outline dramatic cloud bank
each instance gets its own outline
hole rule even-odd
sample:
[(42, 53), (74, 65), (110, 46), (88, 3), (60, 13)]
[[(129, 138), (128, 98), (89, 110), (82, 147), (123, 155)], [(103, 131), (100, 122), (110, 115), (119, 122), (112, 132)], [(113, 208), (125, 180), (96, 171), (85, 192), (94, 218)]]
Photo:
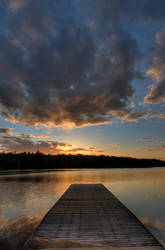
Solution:
[(147, 103), (156, 104), (161, 102), (165, 102), (165, 29), (158, 33), (157, 36), (155, 51), (155, 54), (153, 58), (153, 63), (149, 68), (147, 73), (153, 77), (155, 81), (153, 85), (150, 87), (150, 91), (145, 98), (145, 102)]
[[(1, 5), (0, 14), (1, 18), (0, 41), (0, 116), (12, 122), (17, 122), (26, 125), (34, 125), (39, 124), (60, 126), (70, 125), (79, 127), (89, 125), (111, 123), (114, 117), (126, 121), (136, 121), (142, 118), (146, 118), (146, 111), (140, 111), (131, 106), (131, 100), (134, 96), (133, 80), (143, 78), (137, 69), (137, 64), (142, 56), (138, 45), (136, 27), (141, 21), (158, 23), (164, 21), (165, 0), (146, 0), (142, 1), (132, 0), (88, 0), (84, 1), (74, 0), (7, 0), (3, 0)], [(157, 103), (164, 100), (164, 71), (165, 31), (158, 33), (153, 66), (149, 66), (148, 73), (152, 75), (156, 81), (145, 98), (145, 102), (152, 103)], [(134, 31), (130, 25), (134, 22)]]
[[(104, 29), (104, 37), (100, 34), (100, 28), (97, 29), (94, 25), (101, 18), (100, 13), (95, 18), (93, 13), (93, 27), (89, 17), (85, 19), (78, 20), (76, 1), (32, 1), (28, 1), (9, 1), (8, 7), (11, 12), (8, 19), (8, 23), (6, 33), (0, 35), (0, 45), (1, 49), (0, 66), (1, 81), (0, 82), (0, 91), (1, 115), (5, 118), (13, 122), (18, 122), (28, 125), (34, 125), (38, 123), (51, 123), (55, 125), (72, 124), (78, 126), (110, 122), (115, 113), (113, 113), (119, 110), (122, 118), (128, 111), (129, 117), (131, 112), (127, 106), (129, 98), (133, 96), (134, 91), (131, 85), (131, 81), (134, 76), (134, 65), (138, 57), (138, 52), (136, 41), (125, 31), (120, 28), (116, 28), (109, 26), (108, 30)], [(85, 16), (85, 7), (81, 12)]]

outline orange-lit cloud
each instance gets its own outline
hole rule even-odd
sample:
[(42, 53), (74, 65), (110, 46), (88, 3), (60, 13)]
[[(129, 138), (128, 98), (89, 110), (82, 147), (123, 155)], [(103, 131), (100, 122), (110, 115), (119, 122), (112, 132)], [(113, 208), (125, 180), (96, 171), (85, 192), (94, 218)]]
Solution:
[(143, 137), (145, 138), (140, 138), (140, 141), (143, 142), (147, 142), (152, 140), (152, 138), (148, 137)]
[(37, 136), (29, 134), (28, 135), (16, 134), (18, 136), (0, 136), (0, 151), (13, 152), (13, 151), (20, 152), (35, 152), (39, 150), (40, 152), (48, 154), (90, 154), (94, 155), (103, 154), (107, 153), (94, 147), (75, 147), (72, 145), (66, 142), (53, 141), (47, 140), (33, 140), (33, 138), (45, 138), (45, 137), (38, 135)]
[[(0, 72), (2, 79), (0, 86), (1, 99), (0, 97), (1, 116), (11, 122), (17, 122), (28, 126), (40, 124), (59, 126), (64, 126), (68, 125), (78, 127), (93, 125), (112, 123), (112, 118), (118, 118), (127, 121), (135, 121), (144, 117), (143, 113), (133, 111), (134, 105), (128, 101), (133, 96), (134, 92), (131, 82), (135, 77), (134, 67), (139, 57), (139, 52), (136, 41), (130, 33), (121, 28), (117, 30), (110, 26), (108, 30), (104, 30), (105, 35), (104, 39), (100, 33), (99, 25), (95, 25), (96, 32), (94, 36), (93, 29), (93, 25), (89, 25), (89, 23), (93, 24), (98, 22), (102, 23), (99, 16), (93, 19), (92, 23), (87, 18), (87, 22), (82, 25), (77, 21), (77, 14), (71, 18), (67, 19), (67, 14), (75, 11), (74, 7), (75, 3), (69, 5), (64, 1), (52, 1), (52, 4), (42, 1), (38, 2), (30, 0), (10, 0), (6, 6), (10, 16), (7, 27), (10, 35), (10, 40), (4, 36), (0, 40), (1, 53)], [(66, 19), (61, 20), (61, 11), (66, 14)], [(82, 5), (79, 10), (86, 12), (86, 8)], [(111, 12), (112, 10), (108, 2), (104, 0)], [(96, 3), (90, 1), (95, 9)], [(89, 10), (93, 13), (93, 7)], [(103, 6), (98, 6), (99, 10)], [(116, 22), (115, 16), (113, 21)]]
[(165, 60), (164, 56), (165, 50), (165, 29), (163, 30), (157, 34), (156, 39), (156, 44), (154, 50), (155, 54), (153, 58), (153, 61), (149, 68), (147, 72), (147, 74), (153, 77), (154, 81), (153, 85), (150, 86), (150, 90), (148, 94), (145, 97), (144, 102), (147, 103), (153, 104), (157, 104), (161, 102), (165, 102)]
[(141, 42), (138, 37), (139, 31), (135, 28), (134, 33), (127, 26), (130, 20), (137, 28), (139, 24), (135, 21), (145, 21), (160, 22), (164, 21), (164, 3), (160, 0), (145, 0), (142, 4), (134, 0), (126, 0), (124, 4), (122, 0), (90, 0), (77, 2), (73, 0), (65, 1), (42, 0), (38, 1), (30, 0), (9, 0), (3, 1), (2, 16), (2, 28), (0, 42), (1, 51), (0, 70), (1, 79), (0, 88), (0, 115), (5, 119), (13, 123), (20, 123), (27, 126), (41, 124), (45, 126), (60, 126), (79, 127), (112, 123), (114, 119), (131, 122), (149, 118), (147, 110), (137, 109), (135, 94), (136, 90), (133, 85), (133, 80), (146, 81), (148, 76), (152, 76), (155, 82), (151, 87), (145, 98), (145, 103), (158, 103), (164, 100), (164, 61), (163, 57), (164, 51), (164, 31), (158, 32), (153, 64), (148, 66), (146, 77), (143, 72), (139, 72), (137, 65), (141, 59)]
[(18, 137), (22, 138), (23, 139), (37, 138), (46, 138), (49, 136), (42, 135), (38, 134), (40, 135), (30, 134), (25, 134), (15, 133), (15, 136)]

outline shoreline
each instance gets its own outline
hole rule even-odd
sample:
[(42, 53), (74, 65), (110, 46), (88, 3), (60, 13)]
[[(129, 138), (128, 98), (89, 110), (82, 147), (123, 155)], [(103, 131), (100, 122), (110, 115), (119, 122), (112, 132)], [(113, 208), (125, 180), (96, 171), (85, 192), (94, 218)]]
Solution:
[(109, 170), (122, 169), (120, 170), (125, 169), (131, 170), (136, 169), (146, 169), (161, 168), (165, 168), (165, 164), (164, 166), (158, 166), (152, 167), (154, 166), (148, 167), (141, 167), (137, 166), (133, 167), (114, 167), (92, 168), (61, 168), (43, 169), (10, 169), (8, 170), (4, 169), (0, 169), (0, 176), (3, 176), (8, 175), (8, 176), (12, 175), (27, 174), (44, 173), (59, 171), (70, 171), (93, 170), (101, 170), (105, 169)]

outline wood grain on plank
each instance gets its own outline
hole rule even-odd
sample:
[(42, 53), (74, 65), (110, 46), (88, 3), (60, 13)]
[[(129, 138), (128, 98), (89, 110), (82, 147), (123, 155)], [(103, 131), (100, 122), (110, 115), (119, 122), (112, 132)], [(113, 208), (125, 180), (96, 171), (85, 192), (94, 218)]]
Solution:
[(87, 249), (91, 248), (96, 249), (119, 249), (123, 250), (128, 249), (143, 249), (145, 250), (164, 249), (157, 240), (135, 216), (132, 212), (131, 212), (107, 189), (101, 184), (72, 184), (48, 213), (44, 218), (31, 239), (26, 246), (28, 250), (35, 249), (44, 249), (48, 248), (59, 249)]

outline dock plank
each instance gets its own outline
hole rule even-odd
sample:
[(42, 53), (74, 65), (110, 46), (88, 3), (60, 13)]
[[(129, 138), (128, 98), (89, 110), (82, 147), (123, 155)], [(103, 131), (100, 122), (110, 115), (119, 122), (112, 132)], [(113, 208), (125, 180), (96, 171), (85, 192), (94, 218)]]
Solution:
[(164, 249), (157, 240), (135, 216), (132, 212), (131, 212), (107, 189), (101, 184), (72, 184), (48, 213), (44, 218), (32, 237), (24, 248), (29, 250), (34, 249), (73, 249), (92, 249), (90, 248), (99, 249), (134, 249), (153, 250)]

